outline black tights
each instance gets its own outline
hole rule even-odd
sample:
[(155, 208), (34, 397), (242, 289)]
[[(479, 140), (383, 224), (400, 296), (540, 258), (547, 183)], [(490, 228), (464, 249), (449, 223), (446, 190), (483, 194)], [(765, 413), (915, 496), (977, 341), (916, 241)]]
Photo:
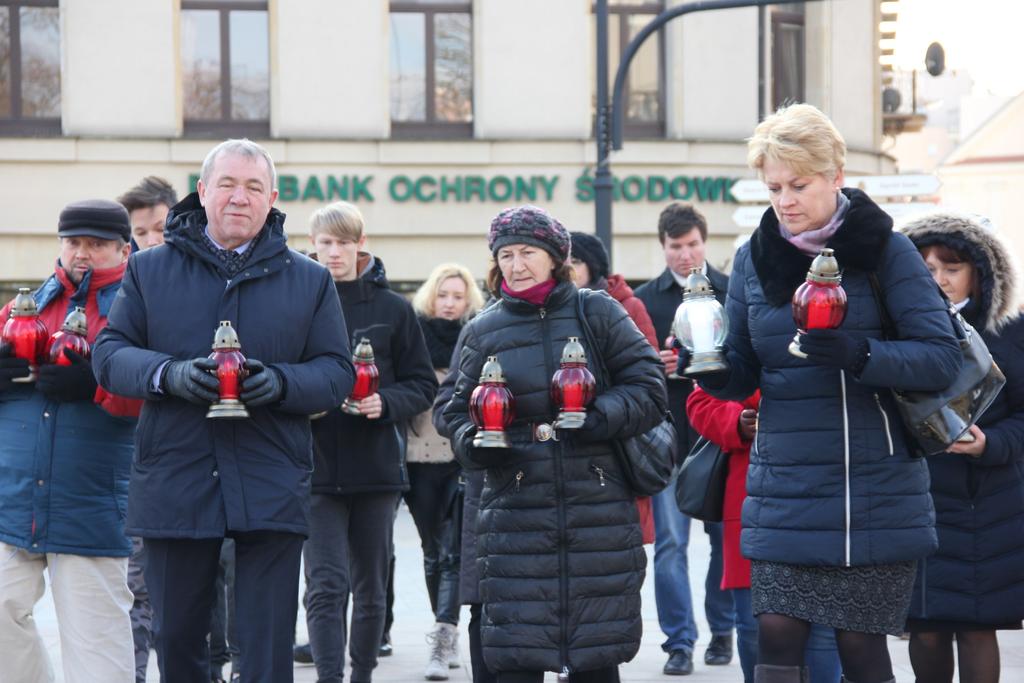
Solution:
[[(845, 631), (836, 629), (837, 645), (844, 676), (852, 683), (883, 683), (892, 679), (893, 675), (885, 635)], [(804, 649), (811, 626), (808, 622), (784, 615), (765, 613), (758, 616), (758, 663), (781, 666), (802, 666), (804, 661)]]
[[(980, 631), (960, 631), (955, 634), (961, 683), (995, 683), (999, 680), (1000, 670), (998, 643), (995, 630)], [(951, 683), (954, 676), (953, 641), (954, 634), (949, 632), (912, 633), (909, 647), (910, 657), (917, 683)]]

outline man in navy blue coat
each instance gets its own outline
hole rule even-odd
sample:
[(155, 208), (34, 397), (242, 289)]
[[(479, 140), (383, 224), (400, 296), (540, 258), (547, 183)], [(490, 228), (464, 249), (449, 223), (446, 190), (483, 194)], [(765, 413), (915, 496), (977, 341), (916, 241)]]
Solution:
[[(312, 448), (309, 415), (338, 406), (351, 390), (354, 375), (340, 302), (328, 271), (285, 245), (284, 215), (271, 207), (277, 197), (273, 161), (263, 148), (247, 140), (229, 140), (212, 149), (203, 164), (197, 191), (171, 209), (165, 233), (165, 244), (133, 255), (108, 322), (94, 349), (94, 367), (100, 384), (118, 394), (146, 399), (138, 425), (128, 504), (128, 534), (144, 537), (149, 557), (145, 576), (154, 610), (158, 657), (163, 681), (197, 681), (209, 678), (207, 642), (221, 542), (226, 536), (235, 539), (237, 619), (243, 681), (292, 681), (291, 645), (297, 608), (299, 560), (308, 525)], [(217, 397), (218, 384), (208, 358), (216, 326), (228, 319), (238, 334), (249, 372), (240, 393), (251, 418), (239, 420), (206, 419), (207, 408)]]

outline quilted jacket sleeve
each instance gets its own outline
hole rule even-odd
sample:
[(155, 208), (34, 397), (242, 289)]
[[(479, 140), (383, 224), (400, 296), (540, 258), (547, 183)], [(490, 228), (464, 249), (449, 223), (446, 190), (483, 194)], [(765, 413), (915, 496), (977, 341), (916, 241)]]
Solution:
[(962, 354), (953, 330), (945, 304), (923, 260), (910, 240), (904, 235), (894, 232), (880, 262), (878, 277), (884, 292), (886, 308), (896, 328), (898, 339), (889, 341), (869, 338), (870, 356), (858, 380), (867, 385), (921, 391), (937, 391), (945, 388), (955, 379), (962, 365)]

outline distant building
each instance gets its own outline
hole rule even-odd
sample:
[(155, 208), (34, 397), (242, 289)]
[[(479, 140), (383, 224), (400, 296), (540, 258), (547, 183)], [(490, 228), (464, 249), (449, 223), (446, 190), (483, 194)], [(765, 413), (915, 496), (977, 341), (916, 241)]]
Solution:
[(985, 215), (1012, 240), (1019, 250), (1024, 247), (1024, 203), (1021, 199), (1021, 190), (1024, 186), (1024, 92), (1006, 104), (962, 142), (943, 162), (937, 171), (942, 181), (941, 196), (943, 205)]
[[(184, 195), (214, 140), (245, 135), (265, 143), (279, 164), (282, 209), (295, 236), (304, 234), (309, 213), (327, 201), (343, 198), (358, 203), (372, 229), (371, 249), (383, 258), (394, 280), (421, 280), (439, 259), (457, 259), (483, 274), (487, 258), (483, 237), (488, 220), (504, 206), (528, 201), (546, 206), (572, 229), (593, 230), (593, 169), (594, 17), (590, 0), (359, 0), (247, 1), (233, 0), (4, 0), (0, 5), (0, 45), (10, 45), (0, 84), (0, 173), (4, 210), (0, 215), (0, 281), (41, 279), (52, 265), (54, 226), (60, 207), (82, 197), (115, 197), (147, 174), (166, 176)], [(830, 114), (849, 142), (849, 172), (860, 175), (892, 172), (892, 159), (883, 153), (878, 0), (845, 0), (699, 13), (676, 21), (644, 46), (629, 76), (625, 149), (613, 157), (619, 196), (614, 213), (616, 268), (631, 278), (647, 278), (663, 268), (654, 229), (660, 208), (675, 198), (696, 202), (712, 223), (711, 257), (716, 263), (728, 260), (736, 228), (729, 186), (735, 179), (752, 176), (745, 164), (745, 142), (761, 116), (785, 101), (809, 101)], [(659, 11), (684, 1), (611, 0), (612, 70), (628, 40)]]

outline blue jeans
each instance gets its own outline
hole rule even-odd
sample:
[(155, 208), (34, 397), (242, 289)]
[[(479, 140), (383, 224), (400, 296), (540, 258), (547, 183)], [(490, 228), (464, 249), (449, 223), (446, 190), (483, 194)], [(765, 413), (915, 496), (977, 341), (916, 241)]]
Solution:
[[(810, 670), (810, 683), (839, 683), (841, 668), (833, 629), (817, 624), (812, 624), (805, 648), (805, 664)], [(757, 661), (757, 622), (752, 613), (750, 589), (736, 589), (732, 591), (736, 611), (737, 647), (745, 683), (752, 683), (754, 679), (754, 667)]]
[[(687, 553), (691, 519), (680, 512), (675, 501), (675, 479), (666, 489), (652, 498), (656, 536), (654, 561), (655, 595), (659, 623), (667, 638), (661, 648), (666, 652), (681, 650), (691, 654), (698, 636), (689, 581)], [(705, 584), (705, 613), (713, 635), (731, 635), (735, 623), (732, 593), (720, 589), (722, 573), (722, 537), (721, 524), (705, 523), (705, 530), (710, 536), (711, 556)]]

